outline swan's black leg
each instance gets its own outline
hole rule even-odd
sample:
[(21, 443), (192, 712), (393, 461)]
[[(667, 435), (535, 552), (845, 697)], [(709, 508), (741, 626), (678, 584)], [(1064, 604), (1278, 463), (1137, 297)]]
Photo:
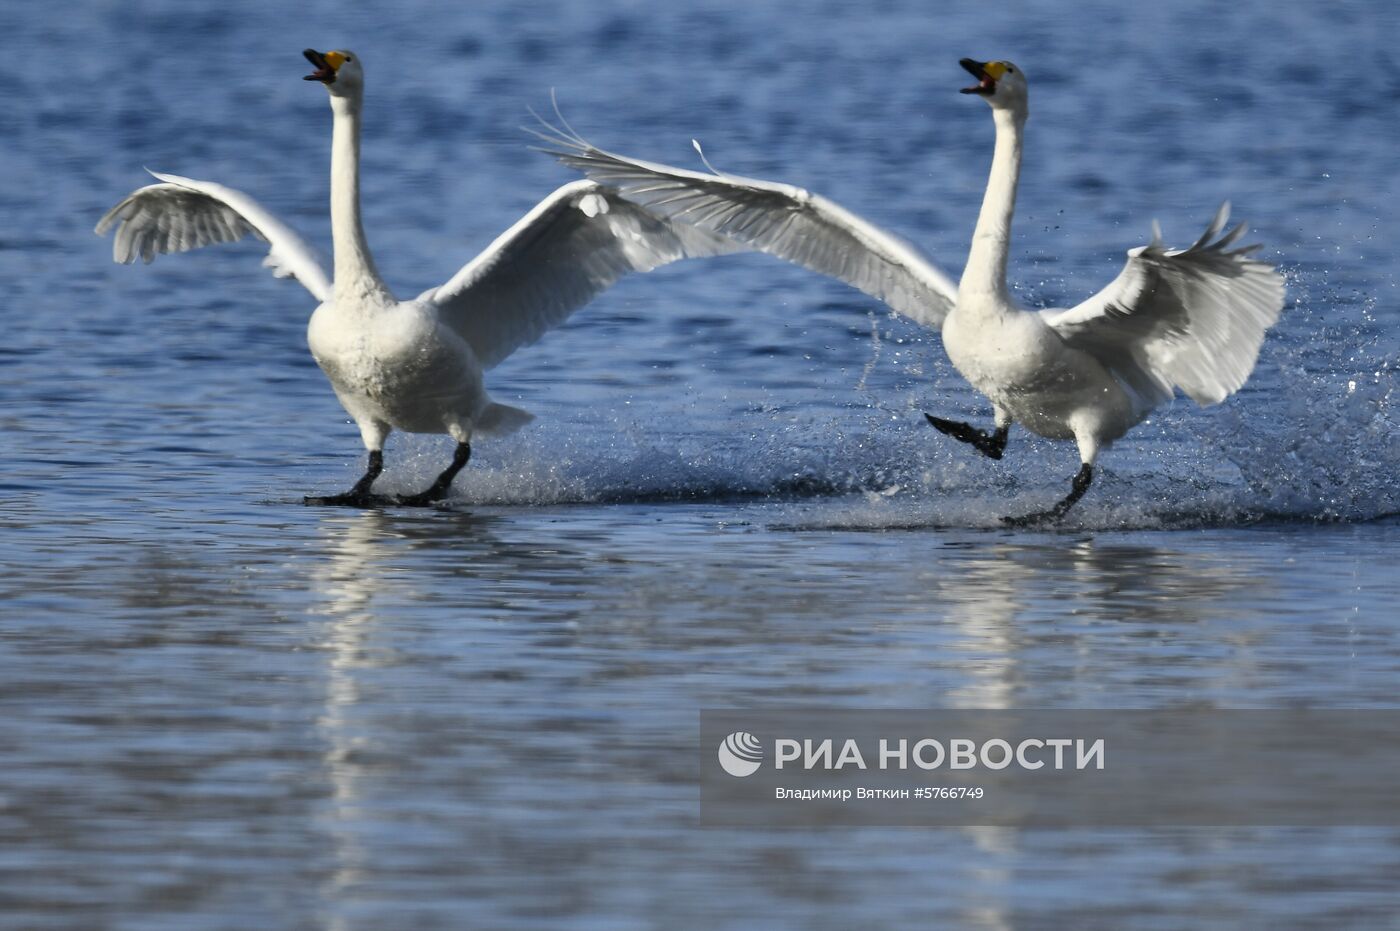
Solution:
[(1093, 474), (1093, 466), (1085, 462), (1074, 478), (1071, 491), (1065, 498), (1048, 510), (1017, 518), (1011, 517), (1002, 518), (1003, 522), (1009, 526), (1024, 527), (1059, 521), (1084, 494), (1091, 485)]
[(457, 445), (452, 462), (437, 478), (429, 488), (417, 494), (397, 497), (396, 504), (412, 506), (424, 506), (440, 500), (446, 496), (455, 477), (469, 461), (471, 451), (469, 442), (462, 442)]
[(925, 415), (930, 424), (942, 433), (969, 444), (985, 455), (995, 460), (1001, 459), (1006, 446), (1009, 433), (1009, 426), (999, 426), (992, 435), (977, 429), (964, 422), (957, 422), (935, 417), (926, 413)]
[(367, 470), (349, 492), (332, 496), (306, 496), (303, 500), (306, 505), (335, 505), (359, 507), (379, 506), (388, 503), (387, 500), (371, 494), (370, 490), (374, 482), (383, 470), (383, 454), (381, 450), (371, 450), (368, 455)]

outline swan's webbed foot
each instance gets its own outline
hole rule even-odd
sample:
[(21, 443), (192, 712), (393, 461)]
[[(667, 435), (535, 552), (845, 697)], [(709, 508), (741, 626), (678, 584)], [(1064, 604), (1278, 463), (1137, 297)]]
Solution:
[(456, 476), (469, 461), (471, 451), (469, 442), (462, 442), (457, 445), (452, 462), (437, 478), (429, 488), (417, 494), (396, 496), (393, 502), (401, 506), (428, 506), (446, 497)]
[(347, 493), (329, 496), (304, 496), (303, 501), (304, 505), (321, 506), (344, 506), (365, 508), (382, 507), (393, 503), (393, 499), (372, 494), (370, 490), (374, 482), (383, 470), (383, 454), (381, 450), (371, 450), (368, 455), (367, 471)]
[(977, 429), (966, 423), (942, 419), (926, 413), (925, 415), (929, 423), (940, 432), (972, 446), (980, 452), (996, 461), (1002, 458), (1007, 443), (1009, 432), (1009, 426), (998, 427), (992, 435)]
[(1003, 517), (1001, 522), (1012, 527), (1029, 527), (1058, 522), (1084, 494), (1091, 485), (1093, 474), (1093, 466), (1085, 462), (1073, 480), (1071, 491), (1066, 497), (1048, 510), (1019, 517)]
[(329, 496), (303, 496), (303, 504), (310, 506), (340, 506), (353, 507), (365, 509), (390, 507), (398, 503), (397, 497), (374, 494), (357, 494), (352, 491), (341, 494)]

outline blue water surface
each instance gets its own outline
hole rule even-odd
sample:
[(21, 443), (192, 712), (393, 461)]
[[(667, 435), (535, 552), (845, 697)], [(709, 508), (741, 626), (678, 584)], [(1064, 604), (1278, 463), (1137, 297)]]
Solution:
[[(792, 2), (190, 2), (93, 0), (7, 9), (0, 106), (0, 317), (0, 926), (30, 929), (418, 928), (1397, 927), (1400, 834), (1390, 829), (1104, 831), (704, 829), (697, 811), (700, 707), (1393, 707), (1400, 674), (1400, 440), (1396, 413), (1400, 11), (1386, 3), (971, 4)], [(1177, 400), (1105, 453), (1096, 485), (1058, 531), (1010, 532), (998, 520), (1062, 496), (1077, 464), (1072, 446), (1015, 433), (1005, 460), (990, 462), (926, 428), (923, 410), (984, 421), (990, 409), (951, 368), (937, 338), (850, 289), (758, 255), (681, 264), (630, 279), (490, 374), (492, 394), (539, 417), (514, 438), (481, 442), (445, 509), (362, 511), (302, 507), (302, 494), (342, 491), (364, 468), (359, 437), (304, 348), (309, 295), (261, 270), (254, 242), (122, 268), (91, 226), (151, 168), (222, 182), (251, 193), (327, 253), (329, 109), (299, 53), (304, 46), (353, 48), (366, 65), (364, 221), (381, 270), (403, 297), (442, 282), (554, 187), (572, 179), (518, 129), (551, 101), (593, 142), (640, 157), (694, 166), (693, 136), (721, 169), (808, 186), (917, 244), (954, 275), (960, 267), (986, 179), (993, 126), (956, 59), (1009, 57), (1030, 76), (1032, 99), (1011, 276), (1027, 304), (1071, 304), (1106, 284), (1159, 218), (1170, 242), (1186, 245), (1227, 198), (1289, 278), (1289, 302), (1244, 390), (1216, 409)], [(394, 436), (383, 488), (421, 488), (446, 462), (446, 439)]]

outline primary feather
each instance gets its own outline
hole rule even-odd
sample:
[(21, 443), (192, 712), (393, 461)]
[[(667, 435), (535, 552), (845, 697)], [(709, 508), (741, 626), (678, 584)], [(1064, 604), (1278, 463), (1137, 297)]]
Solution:
[(546, 132), (539, 134), (551, 147), (550, 154), (599, 182), (617, 188), (624, 196), (659, 214), (729, 238), (748, 247), (838, 279), (888, 304), (893, 310), (923, 325), (938, 326), (956, 303), (956, 287), (948, 277), (914, 247), (825, 198), (798, 187), (727, 174), (694, 172), (603, 151), (567, 129), (546, 125)]
[(1073, 308), (1041, 312), (1044, 319), (1069, 345), (1086, 350), (1126, 377), (1155, 385), (1157, 396), (1169, 399), (1175, 386), (1201, 405), (1217, 404), (1242, 387), (1254, 367), (1265, 331), (1277, 321), (1283, 304), (1284, 281), (1269, 264), (1249, 257), (1259, 246), (1233, 247), (1247, 229), (1243, 222), (1217, 240), (1229, 217), (1229, 204), (1223, 205), (1203, 236), (1187, 249), (1166, 249), (1157, 229), (1150, 244), (1130, 250), (1124, 269), (1105, 289)]
[(214, 244), (236, 241), (251, 234), (271, 247), (264, 263), (278, 277), (295, 277), (321, 302), (330, 296), (330, 282), (315, 251), (304, 240), (248, 195), (222, 185), (167, 174), (151, 172), (161, 183), (138, 188), (107, 212), (96, 225), (95, 232), (101, 236), (116, 224), (113, 246), (114, 260), (128, 265), (138, 258), (148, 264), (159, 254), (183, 252)]

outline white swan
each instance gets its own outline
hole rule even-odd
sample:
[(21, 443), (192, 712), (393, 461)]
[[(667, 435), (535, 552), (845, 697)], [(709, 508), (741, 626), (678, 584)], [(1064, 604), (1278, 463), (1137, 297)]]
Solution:
[(1277, 321), (1284, 299), (1284, 280), (1273, 267), (1247, 257), (1258, 246), (1233, 247), (1244, 231), (1243, 223), (1221, 236), (1229, 212), (1224, 204), (1202, 237), (1186, 250), (1167, 250), (1156, 227), (1150, 244), (1130, 250), (1125, 268), (1106, 289), (1073, 308), (1030, 312), (1017, 305), (1006, 285), (1006, 266), (1028, 105), (1027, 86), (1021, 70), (1010, 62), (961, 60), (979, 83), (962, 91), (981, 95), (991, 105), (997, 132), (990, 176), (964, 272), (958, 286), (909, 246), (826, 199), (795, 187), (723, 174), (693, 172), (620, 156), (597, 149), (565, 125), (541, 136), (558, 147), (550, 153), (647, 208), (847, 282), (922, 324), (942, 327), (943, 342), (956, 369), (993, 402), (995, 431), (988, 433), (966, 424), (925, 415), (934, 427), (995, 459), (1001, 458), (1013, 421), (1046, 438), (1075, 439), (1083, 462), (1068, 496), (1046, 511), (1006, 521), (1019, 525), (1061, 518), (1089, 487), (1097, 454), (1180, 389), (1200, 405), (1217, 404), (1244, 384), (1256, 361), (1264, 332)]
[[(320, 303), (308, 323), (309, 348), (359, 429), (368, 454), (368, 469), (350, 491), (337, 496), (305, 498), (307, 503), (364, 506), (387, 503), (424, 505), (445, 497), (454, 477), (469, 460), (471, 436), (509, 433), (532, 419), (526, 411), (493, 402), (483, 386), (483, 372), (561, 323), (574, 311), (629, 272), (648, 270), (682, 258), (736, 251), (739, 247), (715, 235), (657, 217), (589, 180), (560, 187), (444, 284), (408, 301), (398, 301), (381, 280), (366, 243), (359, 212), (359, 155), (363, 73), (358, 56), (348, 51), (316, 52), (303, 52), (317, 70), (306, 78), (326, 84), (334, 116), (331, 159), (331, 216), (334, 246), (334, 276), (328, 279), (314, 251), (298, 236), (244, 193), (212, 183), (155, 173), (159, 183), (136, 190), (107, 213), (95, 227), (100, 235), (117, 223), (113, 257), (122, 264), (254, 235), (271, 245), (265, 262), (278, 277), (295, 276)], [(371, 486), (383, 469), (383, 444), (392, 429), (422, 433), (447, 433), (458, 443), (451, 464), (425, 492), (391, 499), (371, 495)]]

